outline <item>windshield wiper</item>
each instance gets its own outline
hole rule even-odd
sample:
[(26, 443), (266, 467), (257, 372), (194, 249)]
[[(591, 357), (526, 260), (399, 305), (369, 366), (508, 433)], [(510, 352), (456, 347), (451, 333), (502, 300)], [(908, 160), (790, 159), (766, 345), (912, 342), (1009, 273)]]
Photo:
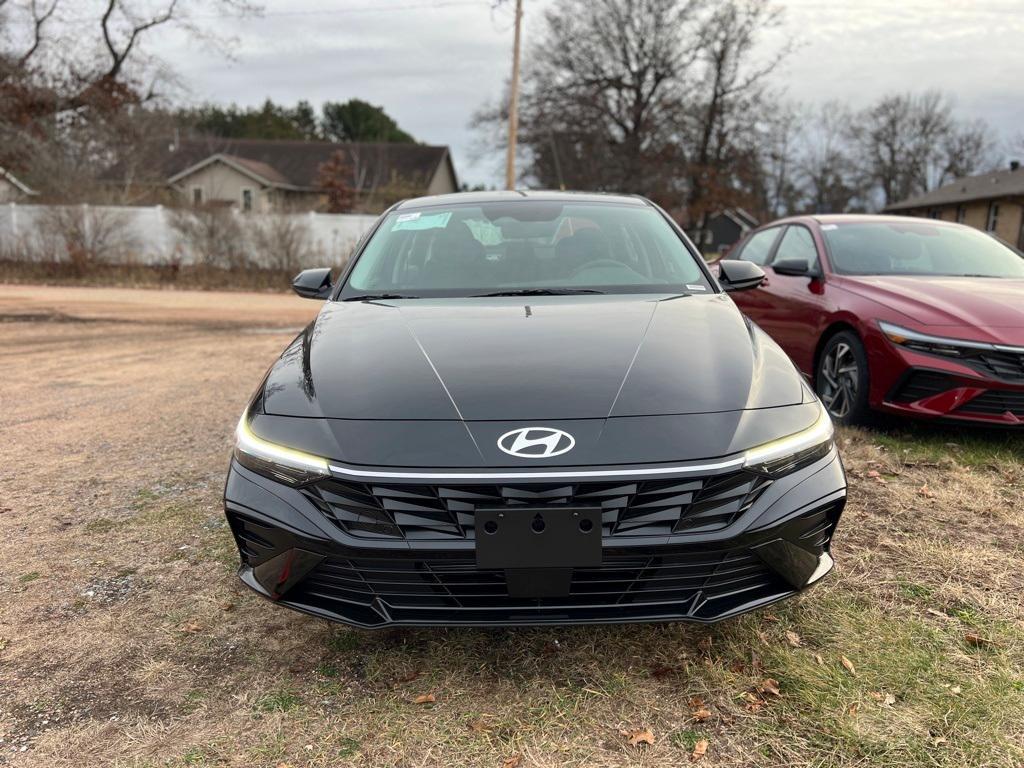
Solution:
[(528, 288), (526, 289), (513, 289), (473, 295), (473, 297), (528, 296), (555, 295), (590, 294), (604, 294), (604, 291), (592, 289), (554, 288)]
[(365, 294), (346, 297), (342, 298), (342, 301), (369, 301), (380, 300), (403, 299), (417, 299), (421, 297), (410, 295), (406, 295), (394, 293), (380, 293), (378, 294)]

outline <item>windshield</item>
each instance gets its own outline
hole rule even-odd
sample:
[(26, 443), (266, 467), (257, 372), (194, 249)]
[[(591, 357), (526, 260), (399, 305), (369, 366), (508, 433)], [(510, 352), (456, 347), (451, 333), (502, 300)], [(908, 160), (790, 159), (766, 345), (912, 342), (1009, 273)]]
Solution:
[(688, 292), (712, 290), (701, 269), (683, 242), (657, 211), (645, 205), (597, 203), (583, 204), (526, 200), (425, 208), (388, 214), (358, 259), (339, 297), (343, 300), (366, 296), (388, 297), (475, 296), (486, 294)]
[(821, 228), (828, 247), (833, 268), (837, 273), (851, 275), (898, 275), (971, 276), (1001, 278), (1024, 278), (1024, 257), (1018, 252), (991, 236), (967, 227), (901, 220), (870, 222), (823, 224)]

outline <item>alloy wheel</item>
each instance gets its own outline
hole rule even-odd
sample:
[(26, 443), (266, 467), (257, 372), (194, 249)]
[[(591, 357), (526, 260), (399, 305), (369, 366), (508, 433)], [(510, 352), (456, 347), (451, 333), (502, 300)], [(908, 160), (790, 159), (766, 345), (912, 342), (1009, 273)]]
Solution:
[(837, 419), (845, 419), (856, 405), (859, 375), (859, 368), (851, 346), (844, 342), (839, 342), (829, 350), (821, 364), (821, 388), (820, 397), (831, 415)]

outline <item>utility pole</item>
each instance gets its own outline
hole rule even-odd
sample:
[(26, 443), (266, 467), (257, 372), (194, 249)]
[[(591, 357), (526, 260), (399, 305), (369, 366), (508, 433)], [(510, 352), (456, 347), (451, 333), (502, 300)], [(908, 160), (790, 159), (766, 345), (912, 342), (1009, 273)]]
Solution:
[(509, 109), (508, 139), (506, 165), (506, 189), (513, 190), (516, 186), (516, 175), (515, 164), (518, 124), (518, 105), (520, 70), (520, 49), (522, 10), (522, 0), (516, 0), (515, 9), (514, 41), (512, 70)]

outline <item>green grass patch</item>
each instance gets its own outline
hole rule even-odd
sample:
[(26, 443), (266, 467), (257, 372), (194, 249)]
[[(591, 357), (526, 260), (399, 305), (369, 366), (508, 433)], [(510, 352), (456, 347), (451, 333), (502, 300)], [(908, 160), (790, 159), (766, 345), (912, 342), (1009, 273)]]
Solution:
[(301, 704), (301, 698), (288, 690), (279, 690), (264, 695), (257, 700), (255, 707), (259, 712), (287, 712), (293, 710)]
[(951, 459), (965, 466), (977, 466), (1019, 464), (1024, 460), (1024, 436), (1016, 432), (991, 430), (978, 428), (956, 428), (944, 425), (918, 424), (911, 422), (900, 422), (892, 426), (886, 426), (867, 434), (870, 440), (906, 460), (938, 463)]
[(18, 582), (24, 584), (32, 582), (40, 578), (41, 576), (40, 572), (33, 571), (24, 574), (18, 577)]

